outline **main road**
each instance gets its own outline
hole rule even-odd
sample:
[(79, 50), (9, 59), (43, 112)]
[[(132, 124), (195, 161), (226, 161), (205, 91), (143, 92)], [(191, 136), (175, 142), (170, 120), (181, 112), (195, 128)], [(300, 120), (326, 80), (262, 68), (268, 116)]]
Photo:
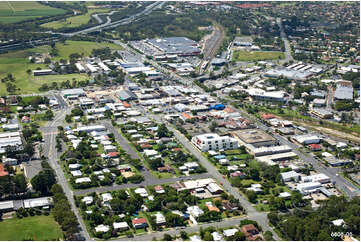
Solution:
[(282, 22), (281, 18), (277, 18), (277, 20), (276, 20), (280, 30), (280, 34), (283, 41), (284, 41), (285, 51), (285, 59), (281, 61), (285, 62), (288, 62), (292, 60), (294, 60), (291, 53), (291, 50), (289, 42), (283, 28), (282, 23)]
[(58, 161), (58, 153), (56, 150), (55, 145), (56, 141), (57, 127), (62, 124), (66, 114), (70, 114), (70, 109), (66, 107), (65, 108), (56, 113), (54, 120), (47, 123), (46, 127), (42, 128), (44, 140), (44, 153), (47, 157), (50, 165), (55, 171), (58, 183), (60, 184), (70, 204), (73, 211), (78, 219), (81, 230), (80, 231), (80, 235), (83, 240), (90, 240), (90, 237), (88, 233), (84, 222), (74, 202), (73, 193), (69, 187), (69, 185), (61, 167)]

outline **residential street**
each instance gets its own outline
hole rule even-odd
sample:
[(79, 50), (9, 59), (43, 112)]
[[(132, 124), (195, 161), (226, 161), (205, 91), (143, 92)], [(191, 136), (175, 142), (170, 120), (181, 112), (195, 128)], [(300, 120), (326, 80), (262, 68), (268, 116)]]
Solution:
[[(159, 238), (163, 238), (164, 234), (168, 234), (172, 236), (181, 234), (180, 233), (180, 231), (184, 231), (188, 233), (192, 233), (199, 232), (199, 229), (202, 228), (204, 229), (210, 227), (222, 228), (239, 225), (241, 220), (247, 219), (249, 217), (241, 217), (243, 218), (237, 217), (239, 218), (235, 218), (223, 220), (219, 222), (205, 223), (207, 224), (200, 224), (184, 228), (185, 229), (172, 229), (164, 231), (155, 232), (148, 234), (139, 235), (135, 237), (137, 241), (151, 241), (154, 237), (159, 239)], [(121, 239), (116, 239), (119, 240), (130, 240), (130, 238), (119, 238)]]

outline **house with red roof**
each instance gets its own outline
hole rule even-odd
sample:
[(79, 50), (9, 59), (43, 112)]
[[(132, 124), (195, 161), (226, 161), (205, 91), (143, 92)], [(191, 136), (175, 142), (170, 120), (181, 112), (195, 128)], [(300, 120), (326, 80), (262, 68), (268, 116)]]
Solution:
[(7, 170), (6, 172), (3, 165), (4, 164), (0, 164), (0, 177), (7, 176), (8, 174)]
[(143, 144), (142, 144), (139, 146), (143, 149), (152, 148), (152, 145), (151, 145), (147, 143)]
[(110, 152), (109, 154), (108, 152), (108, 157), (111, 158), (115, 158), (119, 156), (119, 152)]
[(134, 228), (138, 229), (147, 227), (148, 226), (147, 221), (145, 218), (137, 218), (132, 220), (132, 225), (133, 223)]
[(259, 232), (257, 228), (252, 224), (250, 224), (242, 226), (241, 230), (245, 235), (248, 241), (249, 240), (256, 240), (259, 236)]
[(31, 118), (27, 116), (23, 116), (21, 120), (21, 122), (26, 123), (30, 123), (31, 122)]
[(231, 177), (238, 177), (242, 178), (246, 177), (245, 173), (244, 173), (240, 171), (236, 171), (230, 174)]
[(320, 151), (321, 149), (321, 145), (317, 144), (309, 144), (308, 147), (313, 151)]
[(275, 116), (273, 114), (265, 113), (261, 115), (261, 119), (266, 120), (275, 118)]

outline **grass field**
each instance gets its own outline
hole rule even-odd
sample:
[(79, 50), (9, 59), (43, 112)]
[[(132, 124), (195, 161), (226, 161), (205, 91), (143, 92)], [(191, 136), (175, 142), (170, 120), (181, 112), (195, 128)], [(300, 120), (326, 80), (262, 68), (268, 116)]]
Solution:
[[(29, 69), (34, 70), (39, 67), (42, 68), (46, 68), (46, 65), (42, 64), (34, 64), (29, 62), (28, 57), (32, 53), (45, 53), (49, 52), (50, 48), (49, 46), (42, 46), (36, 48), (9, 52), (9, 53), (0, 55), (0, 79), (4, 77), (10, 72), (16, 79), (15, 83), (20, 90), (18, 93), (28, 94), (29, 93), (39, 93), (38, 88), (45, 83), (50, 84), (53, 82), (60, 82), (68, 80), (70, 81), (74, 78), (78, 81), (85, 80), (89, 77), (85, 74), (55, 75), (41, 76), (35, 77), (32, 75), (28, 75), (26, 71)], [(59, 51), (59, 55), (54, 60), (68, 59), (70, 54), (77, 52), (78, 53), (83, 53), (85, 57), (90, 55), (93, 49), (108, 47), (115, 50), (121, 49), (121, 47), (117, 45), (109, 43), (100, 43), (84, 41), (66, 41), (65, 45), (57, 42), (56, 47)], [(7, 95), (6, 87), (5, 83), (0, 83), (0, 95)]]
[(64, 19), (56, 21), (46, 23), (41, 25), (41, 27), (47, 28), (58, 29), (66, 27), (71, 28), (78, 27), (82, 25), (87, 24), (91, 18), (91, 15), (95, 13), (107, 12), (111, 10), (109, 9), (90, 9), (89, 8), (88, 13), (82, 15), (74, 16)]
[(14, 23), (29, 19), (34, 19), (40, 17), (57, 15), (66, 13), (66, 11), (62, 9), (53, 8), (48, 6), (46, 6), (34, 1), (22, 2), (24, 1), (0, 1), (0, 23)]
[(61, 229), (55, 221), (52, 216), (40, 216), (26, 217), (21, 219), (15, 218), (10, 219), (0, 222), (1, 233), (0, 234), (0, 241), (8, 241), (37, 240), (58, 240), (63, 238)]
[(285, 56), (283, 52), (279, 52), (275, 51), (273, 52), (255, 51), (251, 52), (245, 51), (234, 51), (233, 57), (232, 60), (235, 61), (257, 61), (266, 60), (283, 59), (286, 57)]

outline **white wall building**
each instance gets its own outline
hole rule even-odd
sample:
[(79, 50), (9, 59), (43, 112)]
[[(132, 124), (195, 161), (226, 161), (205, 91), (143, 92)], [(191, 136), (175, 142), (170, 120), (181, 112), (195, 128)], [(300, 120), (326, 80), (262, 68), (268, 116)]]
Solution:
[(238, 144), (237, 140), (228, 136), (219, 136), (218, 134), (212, 133), (207, 133), (209, 134), (204, 134), (196, 136), (192, 138), (192, 143), (199, 149), (204, 152), (211, 150), (219, 150), (234, 149), (238, 148)]

